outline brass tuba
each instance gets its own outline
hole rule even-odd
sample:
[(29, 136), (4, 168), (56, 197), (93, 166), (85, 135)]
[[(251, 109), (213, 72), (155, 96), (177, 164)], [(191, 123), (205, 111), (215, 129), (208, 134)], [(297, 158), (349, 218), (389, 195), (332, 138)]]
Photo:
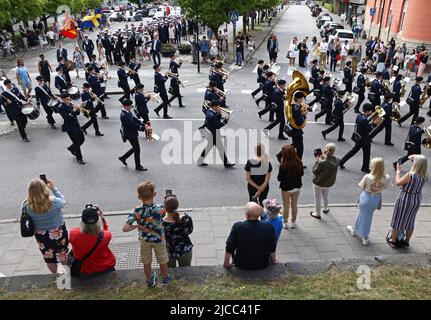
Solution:
[[(301, 129), (305, 127), (306, 121), (301, 125), (296, 123), (293, 117), (292, 106), (293, 94), (300, 90), (306, 97), (309, 93), (309, 87), (308, 82), (301, 72), (294, 70), (292, 75), (293, 81), (289, 84), (287, 88), (287, 92), (285, 98), (286, 102), (285, 111), (287, 117), (287, 121), (288, 121), (292, 128)], [(305, 103), (301, 105), (301, 113), (305, 114), (309, 111), (309, 107)]]

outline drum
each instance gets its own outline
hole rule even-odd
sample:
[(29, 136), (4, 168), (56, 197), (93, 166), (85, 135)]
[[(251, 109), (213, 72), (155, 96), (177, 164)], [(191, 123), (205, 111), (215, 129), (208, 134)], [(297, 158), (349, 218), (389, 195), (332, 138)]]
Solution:
[(75, 62), (74, 62), (70, 60), (69, 60), (65, 62), (66, 69), (67, 67), (69, 71), (73, 71), (74, 70), (76, 66)]
[(69, 91), (67, 91), (70, 96), (72, 100), (76, 100), (80, 99), (80, 93), (78, 88), (74, 86), (71, 87), (67, 90)]
[(48, 103), (48, 105), (55, 113), (59, 113), (59, 111), (58, 107), (60, 106), (61, 102), (61, 101), (56, 98), (52, 98)]
[(28, 103), (23, 105), (21, 111), (27, 118), (31, 120), (35, 120), (39, 117), (40, 113), (39, 109), (31, 104), (32, 103)]

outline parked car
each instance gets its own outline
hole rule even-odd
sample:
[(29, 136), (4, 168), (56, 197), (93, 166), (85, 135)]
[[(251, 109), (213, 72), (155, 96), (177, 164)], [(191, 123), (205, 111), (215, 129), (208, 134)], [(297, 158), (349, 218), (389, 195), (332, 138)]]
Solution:
[(347, 40), (350, 47), (349, 53), (350, 55), (353, 51), (354, 47), (353, 39), (354, 41), (354, 35), (352, 31), (351, 30), (341, 29), (335, 29), (329, 36), (329, 41), (338, 37), (341, 42), (343, 43)]
[(331, 17), (328, 15), (324, 15), (318, 19), (316, 23), (317, 27), (320, 28), (327, 22), (329, 22), (333, 21), (332, 17)]
[(150, 9), (148, 13), (148, 17), (154, 17), (157, 12), (157, 9), (155, 8), (151, 8), (153, 9)]
[(124, 17), (125, 17), (124, 13), (120, 12), (114, 12), (109, 16), (109, 20), (112, 22), (119, 22), (124, 21)]
[(328, 35), (334, 31), (332, 30), (339, 29), (344, 29), (344, 26), (338, 23), (332, 22), (327, 22), (321, 27), (320, 32), (320, 34), (322, 38), (325, 37), (325, 33)]
[(165, 17), (165, 12), (166, 14), (164, 7), (161, 7), (157, 8), (157, 10), (154, 16), (156, 18), (161, 18)]
[(138, 12), (136, 13), (140, 13), (143, 17), (148, 17), (148, 16), (150, 9), (151, 8), (144, 8), (136, 11)]

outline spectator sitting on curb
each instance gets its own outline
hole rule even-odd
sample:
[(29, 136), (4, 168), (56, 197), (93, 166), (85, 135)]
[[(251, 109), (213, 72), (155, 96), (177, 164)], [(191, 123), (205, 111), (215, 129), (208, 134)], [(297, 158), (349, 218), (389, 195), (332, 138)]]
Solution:
[(97, 206), (87, 205), (82, 214), (81, 223), (80, 227), (77, 227), (70, 230), (69, 238), (73, 251), (73, 256), (80, 261), (95, 245), (100, 234), (101, 240), (97, 247), (87, 259), (82, 262), (81, 268), (81, 272), (84, 277), (87, 278), (115, 270), (116, 259), (109, 247), (109, 244), (112, 239), (112, 234), (108, 229), (108, 225), (101, 211)]
[[(130, 214), (126, 223), (123, 227), (123, 232), (128, 232), (139, 228), (139, 237), (141, 244), (141, 259), (144, 266), (144, 270), (148, 287), (152, 288), (156, 286), (157, 282), (156, 271), (152, 272), (151, 263), (152, 265), (152, 254), (154, 250), (157, 261), (160, 266), (160, 271), (163, 277), (162, 285), (168, 285), (172, 279), (168, 272), (168, 268), (167, 264), (169, 260), (166, 247), (164, 230), (162, 224), (165, 211), (162, 205), (153, 203), (156, 195), (155, 186), (151, 181), (141, 182), (137, 188), (138, 198), (142, 201), (142, 205), (135, 208), (133, 213)], [(133, 225), (136, 221), (137, 225)]]
[(263, 201), (264, 213), (263, 211), (262, 221), (270, 223), (274, 228), (276, 235), (277, 243), (278, 241), (280, 236), (283, 228), (283, 218), (281, 214), (280, 215), (281, 209), (282, 207), (280, 203), (278, 203), (276, 199), (267, 199)]
[(246, 221), (240, 222), (236, 222), (233, 226), (226, 243), (226, 249), (224, 261), (224, 267), (229, 268), (234, 265), (240, 269), (249, 270), (257, 270), (266, 268), (271, 263), (276, 265), (276, 251), (277, 241), (275, 231), (272, 225), (261, 221), (259, 219), (263, 212), (262, 207), (252, 201), (246, 204)]

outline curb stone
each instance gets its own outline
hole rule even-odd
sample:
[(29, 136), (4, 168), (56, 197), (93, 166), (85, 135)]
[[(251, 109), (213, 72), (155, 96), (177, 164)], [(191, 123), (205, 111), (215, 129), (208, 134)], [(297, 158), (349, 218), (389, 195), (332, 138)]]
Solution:
[(17, 126), (11, 126), (9, 121), (3, 121), (1, 122), (0, 123), (0, 137), (3, 136), (9, 135), (15, 133), (17, 130), (18, 132)]

